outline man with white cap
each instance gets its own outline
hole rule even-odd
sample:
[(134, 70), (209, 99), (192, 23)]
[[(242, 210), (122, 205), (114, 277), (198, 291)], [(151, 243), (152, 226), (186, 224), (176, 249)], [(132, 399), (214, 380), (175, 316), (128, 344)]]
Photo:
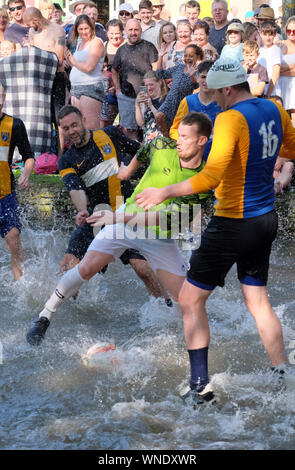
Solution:
[(223, 286), (225, 277), (233, 265), (237, 262), (237, 270), (246, 306), (256, 322), (260, 337), (270, 359), (275, 385), (284, 386), (285, 356), (281, 324), (270, 304), (267, 291), (267, 280), (271, 247), (277, 231), (277, 217), (274, 207), (273, 170), (278, 155), (291, 159), (295, 159), (295, 131), (288, 115), (284, 109), (271, 100), (254, 98), (250, 92), (245, 71), (239, 62), (230, 60), (218, 59), (207, 74), (207, 87), (215, 90), (215, 100), (224, 111), (218, 115), (215, 122), (212, 147), (205, 167), (200, 173), (189, 180), (160, 189), (148, 188), (137, 196), (137, 203), (146, 210), (166, 199), (202, 192), (214, 189), (217, 201), (214, 214), (202, 236), (200, 247), (191, 255), (190, 268), (180, 293), (179, 300), (183, 315), (185, 337), (191, 365), (190, 387), (183, 396), (191, 398), (195, 405), (202, 402), (214, 401), (214, 392), (210, 384), (207, 365), (209, 340), (210, 333), (206, 310), (206, 301), (216, 286)]

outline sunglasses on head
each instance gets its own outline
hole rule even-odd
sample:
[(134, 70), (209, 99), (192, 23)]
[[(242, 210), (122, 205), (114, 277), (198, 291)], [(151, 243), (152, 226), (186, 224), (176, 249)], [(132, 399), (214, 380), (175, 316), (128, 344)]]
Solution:
[(123, 11), (118, 14), (121, 16), (130, 16), (131, 14), (132, 13), (128, 12)]
[(21, 10), (23, 7), (23, 5), (19, 6), (13, 7), (8, 8), (10, 9), (8, 10), (12, 12), (16, 10)]
[(286, 29), (287, 36), (288, 35), (295, 34), (295, 29)]

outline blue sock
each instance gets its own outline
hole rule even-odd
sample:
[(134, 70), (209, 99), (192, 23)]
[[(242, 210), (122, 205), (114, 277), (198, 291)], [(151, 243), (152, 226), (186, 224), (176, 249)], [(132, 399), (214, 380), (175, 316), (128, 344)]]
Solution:
[(191, 389), (195, 389), (199, 392), (201, 392), (209, 382), (208, 369), (208, 346), (203, 348), (194, 350), (188, 350), (191, 368), (191, 376), (190, 383)]

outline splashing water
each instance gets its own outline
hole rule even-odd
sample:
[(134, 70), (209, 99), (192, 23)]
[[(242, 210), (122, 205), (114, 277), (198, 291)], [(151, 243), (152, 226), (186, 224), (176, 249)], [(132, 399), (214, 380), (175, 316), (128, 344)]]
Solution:
[[(194, 449), (294, 449), (295, 375), (290, 363), (287, 392), (278, 395), (271, 387), (268, 359), (260, 342), (253, 320), (245, 309), (234, 269), (230, 272), (224, 289), (217, 288), (207, 303), (211, 332), (209, 364), (212, 383), (220, 398), (219, 405), (199, 409), (194, 412), (179, 399), (177, 392), (179, 384), (186, 383), (189, 376), (188, 356), (185, 348), (181, 318), (161, 301), (149, 298), (143, 285), (131, 268), (118, 262), (111, 264), (105, 275), (97, 275), (81, 288), (77, 299), (67, 301), (54, 317), (44, 342), (40, 348), (32, 348), (25, 342), (25, 332), (31, 320), (36, 316), (55, 287), (58, 278), (57, 271), (69, 237), (60, 227), (49, 231), (26, 228), (22, 233), (22, 241), (27, 254), (23, 276), (17, 284), (13, 280), (5, 244), (1, 241), (0, 263), (1, 327), (0, 334), (2, 357), (0, 385), (1, 411), (0, 448), (5, 449)], [(278, 239), (274, 245), (269, 280), (270, 299), (283, 325), (289, 359), (293, 358), (295, 347), (295, 331), (293, 325), (294, 300), (292, 291), (294, 248), (290, 242)], [(116, 344), (116, 361), (103, 369), (85, 367), (81, 359), (92, 345), (100, 341)]]

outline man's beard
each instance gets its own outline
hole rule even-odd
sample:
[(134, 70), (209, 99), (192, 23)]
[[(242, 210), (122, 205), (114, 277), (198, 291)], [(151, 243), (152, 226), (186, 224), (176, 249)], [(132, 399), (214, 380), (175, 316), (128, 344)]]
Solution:
[(80, 141), (80, 142), (76, 143), (78, 142), (74, 143), (76, 142), (70, 138), (72, 144), (76, 146), (74, 147), (80, 148), (78, 147), (82, 147), (86, 144), (87, 136), (87, 129), (85, 128), (84, 127), (81, 133), (79, 133)]

